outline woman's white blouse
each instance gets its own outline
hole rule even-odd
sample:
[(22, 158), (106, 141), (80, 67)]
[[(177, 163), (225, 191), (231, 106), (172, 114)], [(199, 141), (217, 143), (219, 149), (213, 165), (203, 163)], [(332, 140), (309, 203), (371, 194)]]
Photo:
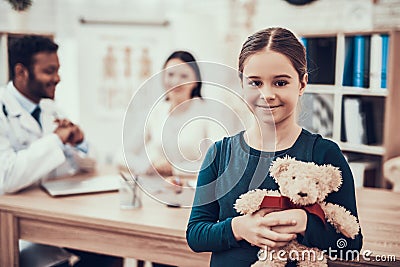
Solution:
[[(142, 173), (146, 171), (152, 164), (161, 165), (168, 162), (172, 167), (174, 175), (196, 175), (199, 170), (207, 150), (214, 142), (221, 139), (227, 134), (224, 128), (223, 116), (216, 106), (204, 99), (194, 98), (182, 106), (178, 106), (176, 109), (170, 110), (170, 103), (166, 101), (158, 103), (146, 117), (144, 124), (144, 148), (140, 149), (132, 147), (132, 151), (128, 151), (129, 147), (125, 145), (125, 155), (130, 168), (133, 168), (135, 172)], [(184, 106), (185, 110), (179, 110)]]

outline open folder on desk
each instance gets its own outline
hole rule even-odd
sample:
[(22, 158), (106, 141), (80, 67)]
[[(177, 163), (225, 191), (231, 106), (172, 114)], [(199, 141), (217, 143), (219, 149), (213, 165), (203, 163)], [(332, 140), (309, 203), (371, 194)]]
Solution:
[(58, 180), (50, 180), (41, 182), (41, 187), (46, 191), (53, 197), (60, 196), (94, 193), (112, 191), (116, 191), (119, 189), (120, 183), (119, 181), (120, 177), (117, 173), (112, 175), (108, 175), (98, 176), (87, 178), (81, 178), (75, 177), (65, 178)]

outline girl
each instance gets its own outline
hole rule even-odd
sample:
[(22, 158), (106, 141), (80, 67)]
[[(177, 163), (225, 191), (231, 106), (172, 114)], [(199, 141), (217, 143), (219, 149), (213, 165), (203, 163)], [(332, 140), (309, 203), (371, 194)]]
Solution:
[(301, 128), (296, 121), (296, 114), (299, 98), (304, 92), (307, 82), (307, 67), (305, 49), (291, 31), (281, 28), (269, 28), (251, 35), (243, 45), (239, 58), (239, 75), (243, 90), (244, 99), (248, 104), (258, 123), (237, 135), (223, 139), (209, 149), (198, 177), (197, 189), (187, 229), (187, 240), (190, 247), (197, 252), (212, 251), (210, 266), (249, 266), (256, 261), (259, 248), (269, 248), (278, 251), (281, 246), (294, 239), (307, 246), (323, 249), (338, 249), (336, 242), (341, 238), (346, 239), (347, 245), (343, 250), (360, 249), (363, 241), (360, 233), (353, 241), (337, 233), (329, 223), (325, 225), (315, 216), (302, 209), (295, 209), (279, 211), (261, 210), (251, 215), (240, 216), (234, 209), (234, 203), (240, 195), (256, 188), (278, 190), (277, 185), (269, 175), (268, 170), (271, 162), (278, 157), (290, 156), (303, 161), (312, 161), (318, 164), (330, 164), (340, 168), (343, 178), (342, 186), (338, 192), (332, 193), (327, 197), (327, 202), (342, 205), (357, 217), (353, 177), (344, 157), (336, 144)]

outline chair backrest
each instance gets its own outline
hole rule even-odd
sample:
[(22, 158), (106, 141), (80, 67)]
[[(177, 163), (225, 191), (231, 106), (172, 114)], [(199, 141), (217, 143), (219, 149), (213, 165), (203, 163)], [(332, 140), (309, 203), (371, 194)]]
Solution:
[(58, 266), (61, 264), (69, 262), (73, 254), (72, 254), (61, 248), (52, 246), (31, 243), (20, 239), (20, 267), (47, 267)]

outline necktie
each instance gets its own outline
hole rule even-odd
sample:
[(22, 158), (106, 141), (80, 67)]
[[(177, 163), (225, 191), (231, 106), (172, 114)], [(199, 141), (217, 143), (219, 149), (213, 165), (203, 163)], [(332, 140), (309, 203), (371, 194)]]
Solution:
[(31, 114), (33, 118), (37, 121), (40, 127), (41, 127), (40, 118), (40, 116), (41, 110), (39, 106), (37, 106), (33, 111)]

